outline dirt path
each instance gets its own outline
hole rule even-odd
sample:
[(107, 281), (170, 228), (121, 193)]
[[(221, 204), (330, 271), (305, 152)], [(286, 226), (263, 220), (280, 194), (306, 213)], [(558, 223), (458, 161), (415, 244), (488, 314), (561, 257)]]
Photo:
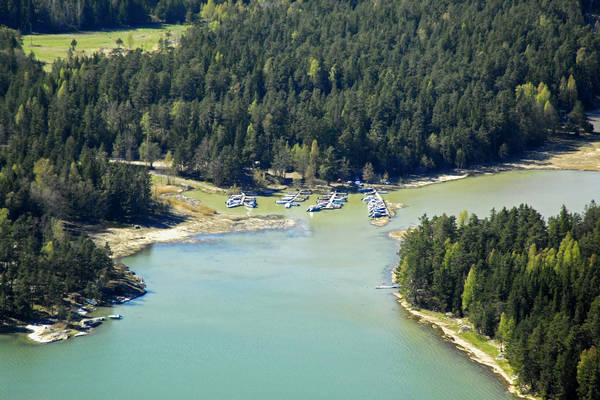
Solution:
[(205, 191), (211, 193), (225, 193), (227, 190), (203, 182), (194, 180), (177, 177), (172, 176), (161, 173), (156, 170), (151, 170), (150, 174), (160, 178), (166, 182), (170, 182), (177, 185), (184, 185)]

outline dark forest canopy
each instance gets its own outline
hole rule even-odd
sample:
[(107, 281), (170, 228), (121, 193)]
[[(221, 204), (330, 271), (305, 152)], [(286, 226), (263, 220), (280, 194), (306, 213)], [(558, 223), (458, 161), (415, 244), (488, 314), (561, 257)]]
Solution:
[(520, 383), (547, 399), (595, 399), (600, 391), (600, 358), (597, 349), (600, 342), (600, 207), (592, 202), (582, 214), (570, 213), (563, 207), (559, 214), (545, 222), (538, 212), (527, 206), (491, 212), (490, 217), (483, 219), (464, 213), (457, 218), (444, 215), (432, 218), (422, 217), (419, 226), (408, 233), (400, 251), (400, 263), (395, 272), (408, 302), (421, 307), (468, 317), (480, 332), (505, 342), (507, 359), (518, 374)]
[(146, 24), (152, 22), (162, 22), (171, 23), (191, 21), (198, 12), (201, 5), (207, 1), (200, 0), (55, 0), (1, 0), (0, 5), (0, 25), (4, 25), (25, 33), (36, 32), (61, 32), (65, 31), (99, 29)]
[[(56, 112), (49, 97), (51, 82), (39, 63), (21, 52), (17, 33), (3, 28), (0, 32), (0, 87), (3, 110), (14, 106), (18, 110), (9, 123), (5, 120), (0, 125), (0, 324), (10, 317), (24, 319), (33, 318), (39, 306), (51, 314), (68, 317), (63, 300), (67, 294), (76, 292), (95, 299), (99, 296), (103, 283), (113, 278), (114, 271), (109, 249), (97, 248), (89, 238), (73, 238), (67, 228), (68, 222), (128, 221), (146, 216), (156, 208), (150, 193), (150, 181), (147, 169), (109, 162), (103, 148), (89, 148), (83, 137), (62, 132), (52, 135), (48, 114)], [(26, 123), (28, 129), (19, 129)]]
[[(163, 154), (172, 150), (178, 171), (228, 185), (239, 180), (245, 168), (256, 164), (278, 170), (295, 169), (305, 176), (330, 180), (353, 173), (371, 162), (377, 172), (393, 175), (497, 161), (539, 144), (556, 131), (580, 131), (590, 129), (583, 114), (584, 106), (591, 106), (600, 88), (600, 39), (576, 0), (546, 0), (543, 7), (534, 0), (452, 1), (412, 1), (391, 0), (342, 2), (331, 0), (303, 2), (275, 1), (221, 3), (209, 2), (200, 9), (201, 22), (186, 33), (177, 49), (164, 44), (160, 52), (118, 51), (109, 56), (76, 57), (55, 63), (51, 73), (21, 86), (4, 81), (1, 87), (0, 122), (6, 136), (32, 131), (54, 144), (73, 137), (75, 153), (84, 145), (103, 148), (116, 157), (138, 158), (142, 142)], [(39, 118), (20, 118), (24, 114)]]

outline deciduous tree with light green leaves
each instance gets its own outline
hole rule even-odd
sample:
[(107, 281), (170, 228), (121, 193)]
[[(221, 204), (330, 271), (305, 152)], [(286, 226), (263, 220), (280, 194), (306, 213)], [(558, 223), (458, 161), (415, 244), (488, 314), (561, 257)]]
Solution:
[(468, 310), (469, 306), (472, 304), (475, 299), (476, 279), (476, 272), (474, 267), (471, 267), (465, 281), (464, 286), (462, 297), (462, 307), (464, 311)]

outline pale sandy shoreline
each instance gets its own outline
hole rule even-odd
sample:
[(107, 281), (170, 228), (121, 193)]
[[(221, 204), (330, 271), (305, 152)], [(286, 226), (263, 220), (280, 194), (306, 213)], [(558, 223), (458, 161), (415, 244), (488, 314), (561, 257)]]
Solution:
[(68, 340), (70, 336), (78, 336), (87, 335), (87, 332), (76, 332), (72, 329), (65, 329), (55, 328), (53, 324), (30, 324), (26, 326), (26, 329), (33, 331), (26, 336), (32, 341), (42, 344), (52, 343), (64, 340)]
[(276, 216), (253, 217), (239, 215), (216, 214), (209, 216), (185, 215), (183, 221), (172, 226), (164, 228), (154, 227), (110, 227), (95, 231), (91, 230), (87, 232), (97, 245), (102, 246), (108, 243), (113, 253), (113, 258), (120, 258), (132, 255), (147, 247), (157, 243), (164, 243), (182, 241), (196, 235), (207, 234), (215, 234), (276, 229), (288, 229), (296, 225), (296, 221)]
[[(535, 150), (525, 152), (518, 160), (489, 165), (480, 166), (466, 169), (456, 169), (449, 172), (410, 176), (406, 178), (398, 185), (398, 189), (406, 189), (417, 188), (429, 185), (453, 181), (484, 174), (493, 174), (507, 171), (520, 170), (561, 170), (584, 171), (600, 171), (600, 135), (596, 136), (580, 137), (579, 138), (563, 136), (550, 138), (546, 144)], [(590, 121), (600, 130), (600, 117), (591, 117)]]
[(460, 350), (466, 353), (470, 359), (480, 364), (487, 366), (505, 382), (510, 392), (517, 397), (530, 400), (540, 400), (533, 396), (522, 393), (516, 385), (516, 377), (508, 374), (501, 368), (495, 359), (459, 336), (457, 332), (449, 328), (448, 324), (435, 317), (423, 313), (411, 306), (403, 297), (400, 293), (393, 293), (397, 298), (397, 302), (409, 313), (418, 319), (419, 323), (429, 324), (437, 327), (441, 329), (443, 333), (443, 337), (455, 345)]

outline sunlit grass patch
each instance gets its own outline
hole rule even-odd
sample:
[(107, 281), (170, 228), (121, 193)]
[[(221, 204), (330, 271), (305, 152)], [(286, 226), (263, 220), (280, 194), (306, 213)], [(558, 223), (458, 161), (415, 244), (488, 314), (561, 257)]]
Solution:
[(121, 39), (122, 43), (121, 47), (125, 49), (141, 49), (147, 51), (151, 51), (157, 48), (160, 38), (164, 39), (169, 35), (170, 40), (177, 40), (190, 25), (157, 25), (132, 29), (123, 29), (100, 31), (92, 31), (51, 34), (32, 34), (23, 36), (23, 47), (26, 54), (32, 52), (38, 60), (47, 63), (51, 63), (58, 58), (66, 58), (73, 39), (77, 40), (76, 53), (84, 55), (90, 55), (96, 52), (109, 52), (113, 49), (119, 47), (116, 40)]

